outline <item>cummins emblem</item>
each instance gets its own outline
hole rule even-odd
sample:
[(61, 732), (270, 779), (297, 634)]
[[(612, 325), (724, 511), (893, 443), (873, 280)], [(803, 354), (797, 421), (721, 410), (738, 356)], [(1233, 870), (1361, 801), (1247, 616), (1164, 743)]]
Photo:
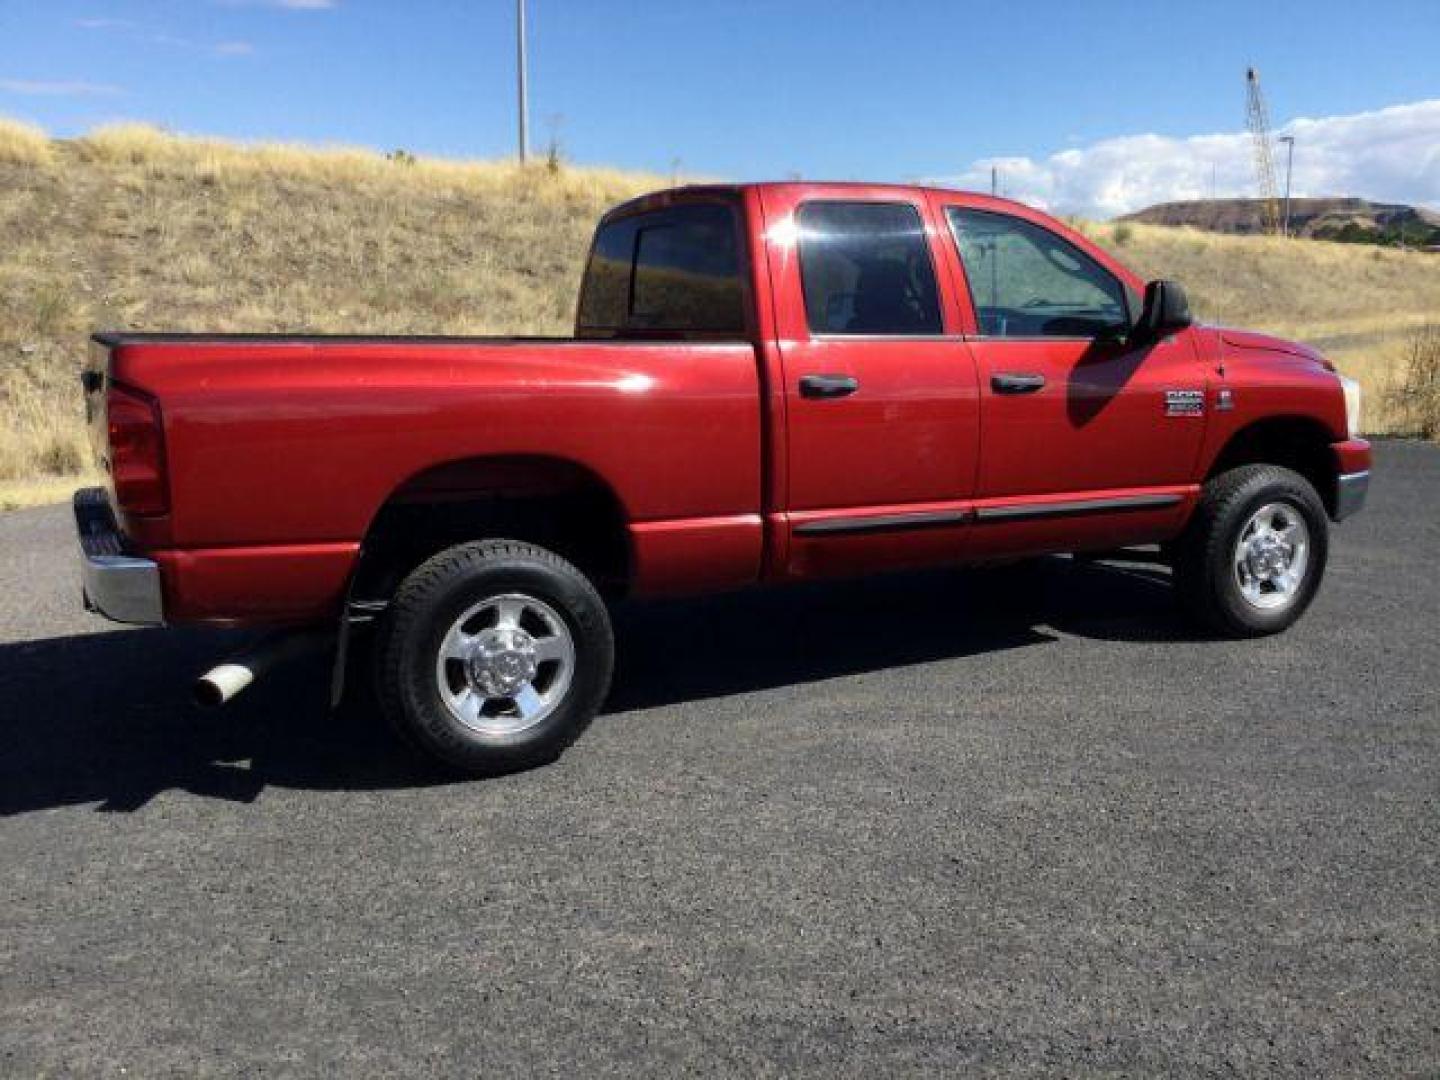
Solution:
[(1166, 390), (1165, 395), (1165, 416), (1187, 416), (1204, 414), (1204, 392), (1200, 390)]

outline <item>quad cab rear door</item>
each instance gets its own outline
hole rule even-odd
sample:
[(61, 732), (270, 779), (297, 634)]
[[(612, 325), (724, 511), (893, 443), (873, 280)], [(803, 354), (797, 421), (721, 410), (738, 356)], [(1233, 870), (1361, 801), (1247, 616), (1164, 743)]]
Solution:
[(978, 459), (979, 392), (973, 359), (960, 333), (960, 317), (946, 288), (935, 249), (939, 225), (922, 192), (874, 185), (767, 185), (762, 191), (765, 239), (781, 363), (785, 414), (781, 576), (807, 577), (951, 561), (963, 552), (967, 501), (973, 493)]

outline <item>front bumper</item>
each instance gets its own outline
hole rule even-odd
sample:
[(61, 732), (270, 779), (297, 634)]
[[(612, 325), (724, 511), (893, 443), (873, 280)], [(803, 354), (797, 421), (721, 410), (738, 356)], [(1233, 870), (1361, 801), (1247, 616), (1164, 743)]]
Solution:
[(1331, 518), (1338, 523), (1363, 509), (1368, 491), (1372, 458), (1372, 448), (1368, 441), (1356, 438), (1332, 444), (1331, 448), (1336, 472), (1336, 480)]
[(1334, 514), (1334, 520), (1339, 522), (1359, 512), (1365, 504), (1370, 478), (1370, 470), (1340, 475), (1337, 480)]
[(104, 488), (86, 488), (75, 492), (73, 505), (81, 552), (83, 588), (86, 608), (117, 622), (155, 626), (163, 622), (163, 604), (160, 571), (156, 562), (126, 553), (124, 540), (116, 524)]

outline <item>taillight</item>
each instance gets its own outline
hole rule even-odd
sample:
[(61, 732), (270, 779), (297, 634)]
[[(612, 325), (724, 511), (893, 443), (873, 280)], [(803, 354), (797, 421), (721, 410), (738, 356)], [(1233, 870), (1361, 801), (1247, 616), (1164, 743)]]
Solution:
[(158, 405), (148, 397), (130, 389), (112, 384), (107, 395), (108, 434), (111, 474), (117, 504), (123, 512), (140, 515), (158, 515), (168, 512), (168, 502), (163, 433)]

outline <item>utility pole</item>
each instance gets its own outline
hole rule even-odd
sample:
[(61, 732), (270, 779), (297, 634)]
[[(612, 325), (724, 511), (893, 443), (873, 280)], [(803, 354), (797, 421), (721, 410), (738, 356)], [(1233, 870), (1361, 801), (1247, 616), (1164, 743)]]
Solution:
[(1279, 136), (1278, 141), (1287, 145), (1287, 152), (1286, 175), (1284, 193), (1283, 228), (1282, 236), (1289, 238), (1290, 234), (1291, 206), (1291, 185), (1293, 166), (1293, 153), (1295, 141), (1294, 136)]
[(991, 195), (994, 196), (998, 195), (998, 167), (992, 165), (991, 172)]
[(527, 79), (526, 38), (526, 0), (516, 0), (517, 36), (517, 63), (518, 149), (519, 162), (522, 166), (526, 163), (528, 156)]

